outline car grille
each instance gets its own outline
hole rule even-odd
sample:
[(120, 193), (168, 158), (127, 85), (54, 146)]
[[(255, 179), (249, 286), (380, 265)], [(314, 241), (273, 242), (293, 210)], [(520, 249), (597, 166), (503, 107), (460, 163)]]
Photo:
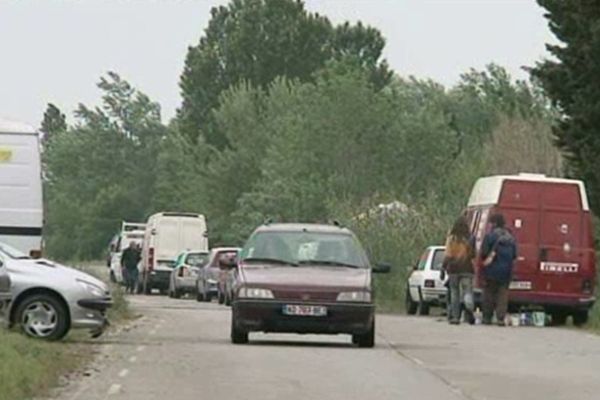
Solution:
[(273, 294), (275, 299), (283, 300), (296, 301), (308, 301), (329, 302), (333, 302), (337, 300), (338, 293), (329, 291), (309, 291), (287, 290), (273, 290)]

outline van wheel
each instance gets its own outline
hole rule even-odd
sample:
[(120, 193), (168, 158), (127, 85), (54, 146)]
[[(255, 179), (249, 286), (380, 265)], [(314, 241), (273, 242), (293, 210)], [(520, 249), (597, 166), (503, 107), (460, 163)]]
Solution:
[(584, 325), (588, 322), (589, 316), (589, 314), (587, 310), (583, 311), (578, 311), (573, 313), (572, 316), (573, 320), (573, 324), (578, 327), (580, 327)]
[(62, 339), (67, 333), (69, 329), (68, 315), (68, 311), (62, 303), (54, 296), (46, 294), (36, 294), (28, 297), (21, 301), (16, 310), (16, 320), (25, 334), (31, 337), (54, 341)]
[(362, 348), (373, 348), (375, 344), (375, 321), (373, 320), (370, 330), (363, 334), (352, 335), (352, 342)]
[(231, 325), (231, 340), (233, 344), (244, 344), (248, 343), (249, 339), (248, 338), (248, 332), (242, 331), (236, 326), (235, 319), (232, 312)]
[(551, 325), (554, 326), (562, 326), (566, 324), (566, 321), (568, 316), (565, 312), (561, 311), (557, 312), (552, 312), (551, 315)]
[(203, 302), (204, 300), (204, 294), (199, 291), (197, 291), (196, 298), (197, 301), (199, 302)]
[(406, 312), (410, 315), (415, 315), (417, 311), (418, 305), (418, 303), (412, 300), (409, 287), (406, 288), (405, 303), (405, 308)]

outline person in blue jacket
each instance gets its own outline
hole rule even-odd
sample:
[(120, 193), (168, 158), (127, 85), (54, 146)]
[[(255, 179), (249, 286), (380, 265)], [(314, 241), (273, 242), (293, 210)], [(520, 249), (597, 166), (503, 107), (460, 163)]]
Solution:
[(483, 293), (483, 324), (491, 324), (494, 312), (494, 310), (496, 314), (497, 323), (500, 327), (505, 325), (505, 320), (508, 304), (508, 298), (509, 284), (511, 280), (513, 265), (517, 255), (517, 244), (515, 238), (505, 226), (505, 220), (503, 215), (499, 213), (491, 216), (489, 221), (492, 225), (492, 230), (484, 237), (481, 250), (481, 256), (484, 264), (483, 269), (484, 282)]

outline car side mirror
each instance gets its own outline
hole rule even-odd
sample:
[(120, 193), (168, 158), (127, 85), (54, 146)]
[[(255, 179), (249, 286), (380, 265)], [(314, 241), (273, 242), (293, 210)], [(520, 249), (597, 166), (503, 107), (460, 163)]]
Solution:
[(391, 265), (386, 263), (380, 263), (375, 265), (372, 270), (375, 273), (389, 273), (391, 269)]
[(30, 250), (29, 256), (33, 259), (40, 259), (42, 257), (42, 253), (41, 250)]

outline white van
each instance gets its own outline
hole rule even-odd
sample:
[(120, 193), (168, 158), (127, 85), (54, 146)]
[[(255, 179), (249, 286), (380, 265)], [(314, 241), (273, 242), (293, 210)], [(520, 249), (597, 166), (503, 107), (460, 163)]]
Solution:
[(34, 128), (21, 123), (0, 119), (0, 242), (8, 244), (27, 254), (36, 255), (41, 254), (42, 244), (43, 206), (39, 135)]
[(164, 293), (168, 290), (171, 271), (175, 263), (176, 257), (183, 251), (190, 249), (208, 252), (208, 237), (205, 216), (200, 214), (179, 212), (162, 212), (150, 216), (147, 222), (145, 235), (143, 244), (141, 270), (140, 289), (149, 294), (154, 287)]
[(123, 273), (121, 265), (121, 259), (123, 251), (127, 248), (131, 242), (141, 246), (145, 237), (146, 224), (142, 223), (135, 223), (122, 221), (122, 225), (121, 230), (115, 242), (111, 244), (110, 276), (111, 281), (117, 283), (124, 283)]

